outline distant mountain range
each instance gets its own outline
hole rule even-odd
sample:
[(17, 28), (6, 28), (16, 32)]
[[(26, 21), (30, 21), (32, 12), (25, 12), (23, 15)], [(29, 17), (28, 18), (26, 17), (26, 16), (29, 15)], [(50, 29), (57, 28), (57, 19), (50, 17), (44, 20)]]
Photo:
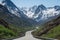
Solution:
[[(49, 18), (57, 15), (60, 14), (60, 6), (49, 7), (45, 7), (45, 6), (41, 4), (42, 5), (36, 6), (31, 7), (33, 8), (29, 8), (29, 10), (24, 14), (26, 15), (30, 18), (38, 22), (39, 22), (39, 21), (44, 19), (45, 20)], [(26, 12), (26, 9), (25, 10)]]
[[(37, 6), (35, 5), (35, 6), (29, 8), (26, 8), (24, 7), (24, 8), (19, 8), (11, 0), (2, 0), (1, 3), (2, 6), (6, 7), (6, 9), (4, 9), (3, 11), (1, 9), (2, 9), (2, 7), (0, 7), (1, 12), (7, 12), (6, 14), (3, 13), (5, 17), (7, 13), (8, 14), (8, 17), (4, 18), (4, 20), (6, 20), (10, 24), (18, 25), (18, 26), (33, 26), (34, 25), (35, 26), (35, 25), (39, 25), (42, 24), (52, 19), (57, 18), (59, 14), (60, 15), (60, 6), (54, 6), (54, 7), (46, 7), (42, 4)], [(8, 9), (6, 10), (6, 9)], [(8, 12), (10, 12), (8, 13)], [(8, 10), (8, 11), (7, 11)], [(3, 17), (3, 16), (2, 16)]]

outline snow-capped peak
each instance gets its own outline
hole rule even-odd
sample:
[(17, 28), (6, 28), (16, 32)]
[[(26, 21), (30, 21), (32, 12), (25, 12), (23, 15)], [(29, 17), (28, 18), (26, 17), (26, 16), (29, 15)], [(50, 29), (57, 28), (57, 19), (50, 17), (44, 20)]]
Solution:
[(43, 5), (34, 6), (30, 8), (25, 8), (27, 7), (23, 8), (20, 8), (20, 9), (17, 7), (16, 6), (11, 0), (2, 0), (0, 3), (1, 4), (6, 7), (9, 11), (11, 13), (19, 17), (26, 17), (38, 22), (42, 20), (45, 20), (49, 18), (57, 15), (60, 14), (60, 6), (50, 7), (52, 8), (47, 8)]
[(51, 17), (53, 17), (59, 14), (60, 14), (60, 6), (51, 7), (49, 8), (50, 7), (46, 8), (44, 5), (40, 5), (38, 6), (33, 8), (29, 8), (29, 12), (28, 10), (26, 14), (25, 14), (27, 17), (32, 19), (38, 22), (42, 20), (46, 20)]
[(10, 0), (2, 0), (1, 2), (3, 6), (8, 7), (6, 8), (10, 11), (9, 12), (19, 17), (21, 16), (19, 15), (23, 12), (19, 10), (14, 3)]

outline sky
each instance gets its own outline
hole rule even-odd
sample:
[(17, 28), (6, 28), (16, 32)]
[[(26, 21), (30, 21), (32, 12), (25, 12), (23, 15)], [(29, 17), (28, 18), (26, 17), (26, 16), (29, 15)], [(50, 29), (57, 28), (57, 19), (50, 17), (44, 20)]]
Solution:
[(31, 7), (35, 5), (41, 5), (42, 4), (47, 7), (52, 7), (56, 5), (60, 5), (60, 0), (11, 0), (16, 6), (21, 7)]
[(41, 5), (42, 4), (47, 7), (52, 7), (56, 5), (60, 5), (60, 0), (10, 0), (14, 2), (14, 4), (18, 6), (19, 7), (31, 7), (35, 5)]

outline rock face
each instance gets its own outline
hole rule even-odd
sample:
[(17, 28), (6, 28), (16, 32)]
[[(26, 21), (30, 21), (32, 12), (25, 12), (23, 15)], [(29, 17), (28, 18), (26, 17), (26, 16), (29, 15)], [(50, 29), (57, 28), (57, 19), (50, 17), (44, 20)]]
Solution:
[(53, 7), (57, 10), (56, 11), (60, 10), (60, 6), (55, 6)]
[(45, 6), (41, 4), (42, 5), (39, 5), (35, 11), (35, 14), (37, 14), (41, 11), (46, 10), (46, 7)]
[(0, 20), (0, 24), (4, 26), (4, 27), (9, 29), (11, 28), (7, 25), (9, 25), (5, 20), (1, 19)]
[(20, 17), (20, 15), (22, 11), (19, 10), (11, 0), (3, 0), (2, 2), (3, 6), (5, 6), (9, 11), (11, 13), (15, 15)]
[[(0, 6), (0, 24), (6, 27), (7, 28), (9, 28), (8, 23), (3, 19), (7, 17), (8, 17), (8, 13), (9, 13), (6, 7), (5, 7), (1, 5)], [(4, 10), (5, 10), (5, 11), (4, 12)]]
[(8, 9), (0, 4), (0, 19), (3, 19), (7, 17), (9, 12), (8, 13)]

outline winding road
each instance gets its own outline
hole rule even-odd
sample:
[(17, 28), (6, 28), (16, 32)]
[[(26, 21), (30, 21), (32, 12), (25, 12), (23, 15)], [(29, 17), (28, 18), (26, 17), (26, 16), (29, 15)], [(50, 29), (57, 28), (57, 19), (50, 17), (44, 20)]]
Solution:
[(24, 37), (21, 37), (13, 40), (42, 40), (40, 39), (34, 38), (32, 34), (30, 33), (33, 31), (27, 31)]

